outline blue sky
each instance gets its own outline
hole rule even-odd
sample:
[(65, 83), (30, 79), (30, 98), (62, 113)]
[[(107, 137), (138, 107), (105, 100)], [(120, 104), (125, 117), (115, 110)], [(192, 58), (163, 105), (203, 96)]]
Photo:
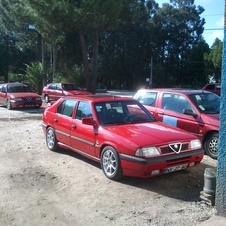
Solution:
[[(205, 40), (209, 45), (211, 47), (215, 39), (218, 38), (222, 41), (223, 41), (224, 35), (224, 30), (223, 32), (224, 24), (224, 0), (195, 0), (194, 4), (197, 6), (199, 5), (203, 7), (205, 10), (201, 15), (201, 17), (205, 19), (206, 23), (204, 26), (205, 30), (204, 31), (203, 36)], [(170, 3), (170, 0), (156, 0), (160, 7), (162, 7), (162, 3)], [(223, 30), (216, 30), (220, 28)]]

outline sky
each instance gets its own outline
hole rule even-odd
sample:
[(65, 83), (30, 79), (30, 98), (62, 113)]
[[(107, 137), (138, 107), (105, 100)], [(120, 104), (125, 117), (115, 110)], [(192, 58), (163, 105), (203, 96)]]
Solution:
[[(205, 19), (205, 22), (203, 36), (205, 40), (209, 45), (211, 47), (214, 42), (215, 39), (217, 38), (223, 41), (224, 35), (224, 29), (223, 31), (224, 25), (224, 0), (194, 0), (194, 5), (198, 6), (198, 5), (202, 6), (205, 10), (201, 15), (201, 17)], [(156, 0), (160, 7), (162, 7), (162, 3), (170, 3), (170, 0)], [(220, 29), (222, 30), (217, 30)]]

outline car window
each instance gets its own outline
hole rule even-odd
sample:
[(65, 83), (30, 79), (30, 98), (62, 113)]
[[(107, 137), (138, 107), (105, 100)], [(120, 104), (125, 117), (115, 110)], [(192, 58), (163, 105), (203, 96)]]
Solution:
[(154, 121), (155, 120), (151, 114), (138, 102), (130, 101), (113, 101), (115, 102), (97, 103), (95, 104), (95, 108), (100, 124), (104, 125), (115, 124), (138, 123)]
[(134, 99), (138, 100), (138, 101), (144, 105), (153, 106), (155, 106), (157, 94), (157, 92), (140, 92), (139, 94), (135, 94)]
[(174, 111), (179, 113), (183, 114), (185, 109), (193, 110), (194, 111), (193, 107), (191, 105), (185, 96), (179, 94), (167, 93), (163, 93), (162, 102), (161, 104), (161, 108), (168, 110)]
[(56, 84), (51, 84), (49, 87), (49, 89), (56, 90)]
[(206, 89), (213, 90), (215, 89), (215, 84), (209, 84), (211, 85), (207, 85)]
[(72, 117), (73, 110), (75, 106), (76, 102), (76, 100), (66, 100), (62, 102), (59, 106), (57, 110), (57, 113), (60, 114), (70, 117)]
[(30, 88), (27, 86), (22, 85), (18, 85), (12, 86), (14, 85), (10, 85), (8, 86), (7, 87), (7, 92), (9, 93), (13, 93), (28, 92), (32, 92)]
[(1, 91), (4, 92), (2, 91), (6, 92), (6, 86), (2, 86), (2, 87)]
[(81, 88), (75, 84), (71, 84), (70, 83), (66, 84), (62, 84), (63, 89), (66, 90), (81, 90)]
[(87, 102), (80, 101), (78, 105), (78, 106), (76, 114), (76, 119), (82, 120), (81, 119), (84, 117), (92, 117), (92, 114), (90, 104)]
[(0, 85), (0, 93), (2, 90), (2, 85)]
[(221, 85), (216, 85), (216, 89), (219, 90), (221, 90)]
[(208, 114), (208, 113), (215, 114), (219, 114), (220, 110), (220, 97), (214, 93), (199, 93), (201, 94), (196, 94), (190, 95), (191, 98), (194, 103), (198, 108), (201, 112)]
[(58, 90), (62, 90), (62, 88), (61, 84), (56, 84), (56, 89)]
[(63, 84), (62, 87), (64, 90), (73, 90), (73, 88), (72, 84)]

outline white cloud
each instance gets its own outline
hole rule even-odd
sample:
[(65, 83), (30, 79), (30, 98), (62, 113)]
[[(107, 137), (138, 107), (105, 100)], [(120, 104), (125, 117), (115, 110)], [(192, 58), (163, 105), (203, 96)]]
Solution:
[(223, 16), (216, 22), (216, 26), (220, 28), (223, 28), (224, 26), (224, 17)]
[(217, 30), (215, 31), (209, 36), (213, 39), (217, 38), (220, 39), (222, 42), (223, 40), (224, 33), (223, 30)]

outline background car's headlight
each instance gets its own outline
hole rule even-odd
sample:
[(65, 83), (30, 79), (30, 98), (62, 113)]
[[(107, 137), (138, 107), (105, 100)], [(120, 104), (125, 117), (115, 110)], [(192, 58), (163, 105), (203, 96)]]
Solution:
[(147, 147), (143, 148), (139, 148), (137, 151), (136, 149), (135, 156), (139, 156), (143, 157), (141, 156), (145, 157), (152, 156), (160, 155), (160, 154), (157, 148), (155, 147)]
[(201, 144), (200, 140), (196, 139), (191, 141), (190, 142), (191, 149), (196, 149), (201, 148), (202, 145)]
[(18, 101), (22, 101), (22, 98), (16, 98), (13, 100), (17, 102)]

